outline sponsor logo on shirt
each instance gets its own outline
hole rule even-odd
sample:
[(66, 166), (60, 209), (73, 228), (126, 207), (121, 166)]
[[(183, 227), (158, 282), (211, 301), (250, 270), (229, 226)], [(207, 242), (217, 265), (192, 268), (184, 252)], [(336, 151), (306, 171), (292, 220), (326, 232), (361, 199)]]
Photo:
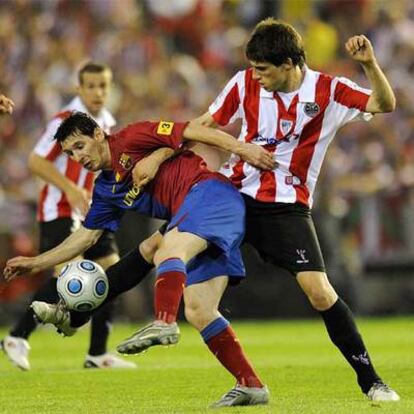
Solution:
[(274, 137), (264, 137), (260, 135), (259, 135), (254, 138), (253, 138), (251, 142), (262, 146), (268, 145), (272, 145), (276, 146), (281, 144), (283, 142), (289, 142), (299, 137), (299, 134), (290, 134), (280, 139), (278, 139)]
[(119, 158), (119, 163), (124, 169), (129, 170), (132, 166), (132, 162), (131, 158), (128, 154), (122, 153)]
[(128, 206), (132, 206), (134, 202), (140, 193), (140, 189), (135, 183), (131, 188), (126, 194), (123, 200), (123, 203)]
[(171, 135), (174, 124), (174, 122), (170, 122), (162, 121), (158, 123), (157, 134), (162, 135)]

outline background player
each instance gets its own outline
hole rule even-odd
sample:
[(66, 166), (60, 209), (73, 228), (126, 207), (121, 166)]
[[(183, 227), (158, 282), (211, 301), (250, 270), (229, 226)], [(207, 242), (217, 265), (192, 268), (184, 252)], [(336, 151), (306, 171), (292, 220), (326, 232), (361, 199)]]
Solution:
[[(61, 122), (74, 110), (84, 111), (90, 114), (107, 133), (116, 124), (115, 120), (105, 106), (112, 82), (112, 72), (108, 66), (89, 61), (80, 69), (78, 75), (79, 84), (77, 89), (78, 95), (59, 113), (51, 120), (29, 157), (29, 167), (34, 174), (46, 182), (40, 194), (37, 216), (40, 228), (40, 252), (46, 251), (59, 244), (77, 227), (88, 211), (95, 174), (88, 171), (61, 151), (60, 145), (53, 139), (55, 133)], [(137, 365), (106, 352), (112, 313), (112, 303), (96, 313), (92, 319), (90, 345), (84, 364), (85, 368), (132, 368)], [(16, 366), (24, 370), (31, 369), (28, 357), (29, 349), (28, 339), (37, 326), (32, 309), (28, 308), (2, 342), (3, 351)], [(94, 247), (84, 253), (85, 258), (96, 261), (106, 268), (119, 260), (116, 244), (112, 233), (106, 232)], [(44, 300), (48, 302), (57, 302), (56, 278), (63, 266), (56, 266), (53, 275), (34, 296), (33, 300)]]

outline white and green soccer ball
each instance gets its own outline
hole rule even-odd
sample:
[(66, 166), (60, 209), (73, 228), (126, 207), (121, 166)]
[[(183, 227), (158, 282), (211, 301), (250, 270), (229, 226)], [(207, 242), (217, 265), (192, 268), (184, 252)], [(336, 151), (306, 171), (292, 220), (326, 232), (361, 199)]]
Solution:
[(68, 309), (78, 311), (89, 311), (95, 309), (104, 301), (107, 296), (109, 283), (105, 272), (100, 265), (90, 260), (83, 259), (67, 263), (62, 270), (57, 281), (57, 290), (60, 297), (63, 301)]

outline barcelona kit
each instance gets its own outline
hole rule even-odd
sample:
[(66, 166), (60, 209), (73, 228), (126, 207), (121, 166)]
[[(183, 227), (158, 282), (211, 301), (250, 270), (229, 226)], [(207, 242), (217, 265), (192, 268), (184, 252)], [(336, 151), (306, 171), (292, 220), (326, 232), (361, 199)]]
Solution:
[[(84, 223), (85, 228), (116, 231), (125, 212), (131, 210), (147, 216), (170, 221), (167, 230), (176, 228), (180, 231), (194, 234), (209, 242), (209, 247), (187, 264), (187, 285), (204, 281), (217, 276), (228, 275), (231, 282), (237, 282), (246, 275), (239, 248), (244, 236), (245, 209), (243, 199), (234, 186), (221, 174), (209, 170), (203, 160), (191, 151), (186, 150), (181, 139), (187, 123), (160, 122), (139, 122), (128, 126), (117, 133), (108, 137), (112, 163), (110, 170), (103, 170), (95, 181), (92, 204)], [(153, 181), (141, 189), (134, 185), (132, 178), (132, 170), (136, 163), (161, 147), (169, 147), (177, 150), (177, 155), (161, 164), (157, 174)]]

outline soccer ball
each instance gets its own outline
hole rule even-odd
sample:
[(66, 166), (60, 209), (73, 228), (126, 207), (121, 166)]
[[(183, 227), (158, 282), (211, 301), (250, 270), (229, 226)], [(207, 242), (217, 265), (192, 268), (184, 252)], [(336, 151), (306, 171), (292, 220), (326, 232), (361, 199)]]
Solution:
[(71, 262), (65, 265), (60, 274), (57, 280), (57, 290), (60, 297), (63, 301), (68, 309), (78, 311), (89, 311), (98, 307), (105, 299), (108, 293), (108, 288), (109, 284), (105, 272), (101, 266), (93, 261), (83, 259), (77, 261)]

